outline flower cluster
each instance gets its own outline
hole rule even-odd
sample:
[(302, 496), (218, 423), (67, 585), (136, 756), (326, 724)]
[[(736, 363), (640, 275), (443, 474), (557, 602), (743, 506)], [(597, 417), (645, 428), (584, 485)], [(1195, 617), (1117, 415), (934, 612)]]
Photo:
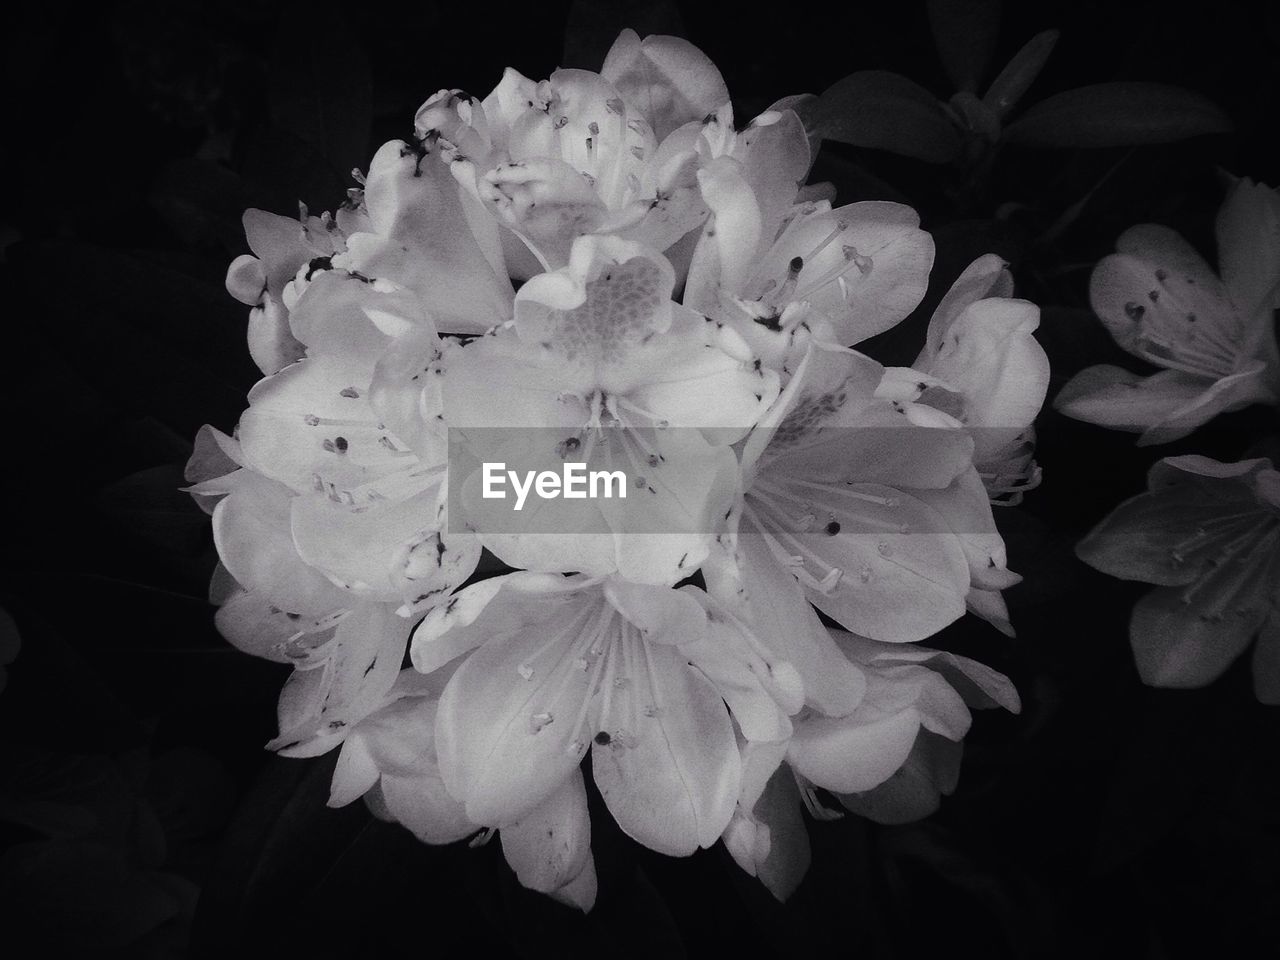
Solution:
[(1235, 184), (1218, 214), (1216, 228), (1221, 273), (1215, 273), (1185, 239), (1168, 227), (1148, 223), (1130, 228), (1117, 240), (1117, 253), (1098, 262), (1090, 280), (1090, 297), (1093, 309), (1121, 348), (1163, 370), (1144, 377), (1113, 365), (1092, 366), (1079, 373), (1058, 395), (1054, 404), (1067, 415), (1104, 426), (1136, 432), (1142, 444), (1166, 443), (1183, 437), (1218, 414), (1258, 403), (1280, 404), (1280, 352), (1275, 335), (1274, 312), (1280, 300), (1280, 196), (1271, 189), (1243, 178)]
[[(1280, 306), (1280, 192), (1242, 178), (1233, 184), (1216, 218), (1219, 274), (1177, 233), (1161, 225), (1135, 225), (1117, 240), (1118, 253), (1104, 258), (1094, 269), (1090, 285), (1092, 306), (1120, 347), (1164, 369), (1146, 377), (1108, 364), (1086, 368), (1067, 384), (1054, 401), (1061, 412), (1092, 423), (1140, 433), (1139, 444), (1158, 444), (1180, 439), (1223, 413), (1255, 404), (1280, 404), (1280, 356), (1274, 314)], [(1262, 703), (1280, 704), (1280, 475), (1265, 457), (1225, 463), (1198, 455), (1162, 458), (1149, 472), (1149, 490), (1121, 504), (1078, 545), (1077, 554), (1088, 564), (1115, 577), (1158, 585), (1135, 605), (1130, 622), (1130, 639), (1139, 675), (1148, 685), (1175, 688), (1202, 687), (1221, 675), (1257, 637), (1252, 663), (1256, 695)]]
[[(924, 297), (934, 246), (912, 209), (887, 201), (833, 205), (829, 188), (805, 185), (817, 143), (786, 99), (739, 129), (720, 72), (687, 41), (623, 31), (598, 72), (562, 69), (537, 82), (510, 68), (484, 100), (445, 89), (418, 110), (411, 139), (385, 144), (337, 214), (296, 220), (251, 210), (244, 219), (252, 254), (232, 263), (227, 288), (250, 307), (249, 348), (263, 372), (233, 437), (205, 427), (188, 470), (192, 493), (211, 513), (220, 562), (212, 590), (220, 630), (238, 648), (294, 667), (280, 698), (278, 752), (303, 758), (340, 748), (330, 803), (364, 801), (429, 844), (497, 834), (520, 883), (587, 910), (596, 898), (584, 765), (619, 828), (649, 848), (679, 857), (722, 840), (737, 862), (782, 898), (796, 887), (809, 860), (801, 810), (828, 817), (838, 807), (887, 823), (926, 816), (954, 786), (971, 708), (1020, 706), (1009, 680), (977, 662), (918, 644), (970, 611), (1012, 633), (1001, 592), (1015, 583), (990, 503), (1015, 501), (1038, 480), (1031, 424), (1046, 394), (1047, 360), (1033, 338), (1038, 308), (1012, 296), (1012, 278), (995, 255), (976, 260), (941, 300), (913, 368), (887, 368), (853, 347), (903, 320)], [(614, 501), (544, 501), (499, 531), (456, 444), (483, 461), (535, 446), (535, 455), (624, 468), (637, 493)], [(482, 553), (511, 572), (476, 576)]]

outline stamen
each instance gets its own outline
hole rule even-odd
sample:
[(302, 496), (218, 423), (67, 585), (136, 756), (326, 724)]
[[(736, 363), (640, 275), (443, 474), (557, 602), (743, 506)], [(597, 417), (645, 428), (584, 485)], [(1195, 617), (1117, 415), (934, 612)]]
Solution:
[[(801, 541), (775, 524), (768, 524), (774, 528), (772, 532), (765, 530), (762, 523), (760, 534), (776, 557), (801, 583), (825, 595), (830, 595), (845, 573), (841, 568), (833, 567), (812, 554), (807, 555), (803, 552), (796, 554), (790, 553), (783, 541), (787, 542), (805, 552), (807, 548)], [(806, 562), (811, 562), (821, 570), (827, 571), (820, 579), (807, 571)]]
[(363, 428), (379, 430), (384, 430), (386, 426), (374, 420), (359, 420), (328, 418), (324, 418), (309, 413), (304, 415), (303, 420), (309, 426), (333, 426)]
[(620, 422), (625, 418), (614, 412), (619, 408), (624, 408), (641, 416), (651, 421), (653, 428), (664, 429), (670, 426), (669, 419), (640, 406), (628, 397), (624, 395), (609, 395), (610, 410)]
[(801, 778), (797, 773), (796, 777), (802, 801), (806, 809), (815, 820), (827, 822), (844, 818), (844, 812), (826, 807), (817, 797), (817, 788), (812, 783)]

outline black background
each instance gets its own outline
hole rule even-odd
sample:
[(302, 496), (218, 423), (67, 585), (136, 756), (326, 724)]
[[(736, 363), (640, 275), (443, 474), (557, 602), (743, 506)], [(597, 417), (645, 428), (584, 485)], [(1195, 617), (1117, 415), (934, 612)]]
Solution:
[[(1021, 717), (980, 715), (969, 739), (960, 790), (930, 820), (883, 828), (854, 818), (811, 825), (814, 868), (791, 902), (779, 906), (718, 847), (678, 862), (635, 848), (599, 809), (592, 822), (602, 893), (587, 919), (518, 888), (497, 846), (428, 848), (355, 806), (324, 808), (333, 758), (282, 760), (265, 753), (284, 667), (243, 657), (218, 638), (203, 594), (215, 557), (206, 519), (177, 488), (193, 434), (204, 421), (230, 431), (257, 374), (244, 347), (245, 310), (222, 287), (227, 262), (245, 249), (238, 216), (247, 205), (290, 214), (302, 198), (316, 211), (334, 206), (381, 141), (408, 135), (416, 106), (442, 86), (486, 94), (508, 63), (537, 78), (560, 65), (596, 67), (618, 26), (685, 34), (720, 66), (743, 119), (787, 93), (818, 92), (854, 69), (895, 69), (945, 99), (950, 93), (922, 3), (743, 6), (603, 3), (339, 5), (179, 0), (81, 5), (47, 0), (6, 14), (2, 237), (0, 597), (23, 637), (0, 704), (0, 936), (21, 955), (154, 957), (246, 955), (373, 956), (392, 949), (445, 957), (483, 948), (501, 955), (850, 955), (903, 958), (946, 949), (992, 957), (1098, 954), (1155, 958), (1276, 947), (1274, 916), (1280, 904), (1280, 710), (1253, 701), (1246, 661), (1206, 691), (1153, 691), (1139, 684), (1127, 649), (1127, 610), (1143, 588), (1106, 579), (1074, 560), (1070, 546), (1116, 502), (1141, 490), (1145, 469), (1160, 456), (1193, 451), (1233, 460), (1275, 429), (1274, 411), (1243, 410), (1167, 448), (1139, 449), (1131, 438), (1044, 414), (1040, 423), (1044, 486), (998, 518), (1024, 582), (1007, 596), (1019, 634), (1012, 642), (972, 619), (948, 629), (936, 642), (1009, 672), (1026, 701)], [(1168, 145), (1088, 151), (1005, 149), (990, 180), (976, 188), (919, 161), (828, 145), (814, 175), (837, 182), (842, 200), (896, 198), (914, 204), (939, 245), (929, 296), (913, 318), (866, 350), (884, 361), (910, 361), (936, 299), (971, 257), (991, 249), (1011, 260), (1021, 294), (1045, 306), (1041, 338), (1055, 366), (1051, 394), (1082, 366), (1120, 357), (1087, 310), (1088, 270), (1127, 225), (1150, 220), (1175, 225), (1210, 255), (1220, 169), (1277, 184), (1280, 165), (1270, 143), (1280, 111), (1280, 20), (1273, 5), (1010, 3), (996, 39), (994, 70), (1036, 31), (1058, 26), (1063, 37), (1028, 101), (1084, 83), (1130, 78), (1177, 83), (1211, 96), (1234, 121), (1235, 133)], [(1047, 243), (1044, 230), (1093, 189), (1077, 219)]]

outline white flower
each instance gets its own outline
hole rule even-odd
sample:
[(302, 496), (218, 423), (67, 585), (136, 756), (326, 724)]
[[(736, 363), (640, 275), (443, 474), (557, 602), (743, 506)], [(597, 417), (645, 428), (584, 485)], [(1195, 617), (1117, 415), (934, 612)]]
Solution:
[(1166, 369), (1145, 377), (1110, 364), (1085, 368), (1060, 391), (1054, 406), (1069, 416), (1108, 427), (1140, 433), (1139, 444), (1166, 443), (1183, 437), (1218, 414), (1257, 403), (1280, 403), (1280, 356), (1275, 337), (1274, 312), (1280, 302), (1280, 198), (1274, 190), (1246, 179), (1236, 182), (1217, 216), (1219, 274), (1177, 233), (1166, 227), (1148, 224), (1130, 228), (1117, 241), (1118, 253), (1105, 258), (1095, 267), (1090, 284), (1091, 305), (1118, 344), (1133, 355)]
[(1048, 357), (1032, 335), (1039, 323), (1039, 308), (1027, 301), (1012, 298), (1012, 279), (999, 257), (988, 255), (975, 260), (953, 284), (931, 317), (924, 349), (910, 368), (889, 368), (877, 394), (885, 398), (916, 401), (949, 412), (967, 427), (975, 442), (974, 462), (993, 501), (1016, 505), (1024, 492), (1039, 483), (1039, 469), (1034, 460), (1034, 420), (1043, 404), (1049, 380)]
[(786, 899), (801, 881), (809, 863), (809, 843), (800, 814), (801, 804), (818, 820), (840, 816), (822, 805), (815, 788), (830, 792), (848, 811), (882, 823), (904, 823), (929, 815), (956, 786), (962, 740), (971, 725), (970, 707), (985, 708), (1000, 706), (1015, 713), (1020, 710), (1020, 698), (1006, 677), (968, 658), (913, 645), (878, 643), (840, 631), (831, 631), (831, 639), (841, 655), (867, 676), (866, 693), (856, 710), (841, 717), (829, 717), (808, 708), (794, 719), (794, 734), (785, 746), (785, 763), (770, 772), (764, 786), (744, 802), (739, 812), (739, 837), (725, 842), (740, 865), (758, 877), (780, 899)]
[(684, 129), (728, 102), (728, 92), (713, 65), (695, 47), (675, 38), (651, 37), (641, 42), (632, 31), (624, 31), (606, 59), (604, 73), (562, 68), (543, 81), (533, 81), (509, 67), (498, 85), (481, 103), (458, 91), (442, 90), (425, 103), (416, 117), (416, 129), (427, 150), (437, 143), (450, 161), (458, 181), (502, 224), (501, 240), (511, 274), (522, 278), (564, 266), (575, 237), (588, 234), (615, 234), (663, 251), (701, 223), (708, 213), (697, 188), (695, 138)]
[(365, 181), (364, 198), (369, 227), (348, 237), (346, 253), (334, 258), (334, 264), (368, 278), (389, 280), (415, 294), (422, 309), (431, 314), (439, 329), (448, 333), (470, 334), (482, 332), (509, 318), (512, 292), (495, 225), (477, 209), (476, 201), (456, 184), (435, 143), (409, 144), (395, 140), (384, 145), (374, 157)]
[(650, 127), (659, 142), (688, 122), (702, 119), (730, 101), (729, 92), (717, 68), (700, 50), (682, 38), (652, 34), (641, 40), (634, 30), (624, 29), (612, 46), (601, 69), (602, 76), (612, 84), (624, 100)]
[(590, 748), (595, 781), (609, 809), (624, 831), (648, 847), (677, 856), (714, 844), (729, 822), (740, 790), (742, 771), (734, 722), (745, 736), (782, 740), (791, 732), (786, 713), (797, 709), (802, 695), (795, 672), (713, 607), (693, 587), (680, 590), (575, 576), (517, 573), (472, 585), (429, 614), (415, 633), (411, 651), (415, 667), (428, 674), (466, 654), (441, 695), (435, 735), (443, 782), (474, 822), (500, 825), (521, 820), (564, 785)]
[[(387, 695), (382, 706), (359, 723), (345, 740), (334, 771), (329, 806), (343, 806), (362, 796), (373, 813), (381, 819), (402, 824), (424, 843), (443, 844), (459, 840), (482, 829), (467, 818), (462, 805), (449, 794), (440, 775), (435, 746), (435, 724), (439, 693), (449, 671), (440, 671), (430, 678), (406, 668)], [(597, 878), (590, 852), (590, 826), (582, 774), (570, 775), (559, 789), (518, 821), (501, 826), (501, 848), (521, 884), (586, 911), (594, 905)]]
[[(665, 855), (685, 856), (723, 840), (736, 862), (784, 898), (809, 864), (802, 810), (825, 817), (818, 790), (872, 819), (893, 823), (929, 813), (954, 786), (969, 705), (1018, 705), (1007, 680), (969, 660), (912, 645), (971, 610), (1011, 632), (1000, 591), (1013, 584), (988, 497), (1016, 497), (1036, 476), (1029, 445), (1047, 374), (1032, 305), (1014, 299), (1003, 263), (993, 256), (973, 263), (940, 304), (915, 369), (888, 369), (849, 348), (894, 326), (920, 304), (934, 257), (933, 242), (910, 207), (873, 201), (832, 208), (829, 189), (804, 186), (817, 145), (787, 98), (737, 130), (723, 78), (687, 41), (625, 30), (598, 72), (562, 69), (537, 82), (510, 68), (485, 100), (443, 89), (417, 111), (413, 139), (384, 144), (338, 217), (286, 219), (250, 210), (245, 222), (253, 255), (231, 264), (227, 289), (251, 307), (250, 350), (267, 376), (252, 389), (234, 436), (203, 428), (187, 470), (191, 493), (210, 514), (220, 562), (210, 589), (219, 630), (241, 650), (294, 666), (279, 701), (280, 734), (268, 746), (290, 756), (313, 756), (339, 746), (329, 804), (364, 803), (426, 843), (499, 840), (519, 883), (587, 912), (598, 894), (583, 759), (610, 814), (629, 837)], [(626, 495), (494, 498), (488, 484), (495, 466), (509, 478), (580, 469), (624, 477)], [(517, 571), (470, 584), (483, 545)], [(830, 631), (820, 614), (858, 634)]]
[(1267, 704), (1280, 704), (1280, 475), (1266, 458), (1223, 463), (1201, 456), (1168, 457), (1151, 467), (1147, 491), (1121, 504), (1078, 545), (1077, 553), (1086, 563), (1112, 576), (1158, 585), (1137, 602), (1130, 621), (1130, 640), (1142, 681), (1156, 687), (1191, 688), (1204, 686), (1220, 676), (1254, 641), (1253, 674), (1257, 698)]
[(712, 214), (694, 252), (684, 303), (732, 326), (770, 366), (790, 373), (811, 338), (849, 346), (889, 329), (917, 306), (925, 291), (934, 251), (931, 236), (918, 228), (919, 219), (911, 208), (888, 202), (858, 202), (833, 210), (828, 200), (802, 200), (800, 186), (812, 161), (809, 141), (796, 113), (786, 108), (767, 110), (742, 132), (734, 133), (731, 111), (727, 107), (708, 120), (700, 134), (699, 150), (705, 158), (697, 174), (702, 194)]
[(378, 705), (398, 674), (412, 622), (395, 614), (399, 605), (355, 596), (303, 561), (290, 533), (291, 505), (297, 497), (285, 486), (242, 467), (227, 475), (198, 483), (199, 495), (219, 497), (213, 513), (215, 543), (222, 563), (210, 596), (219, 606), (216, 623), (221, 634), (245, 652), (294, 665), (294, 672), (283, 688), (278, 707), (280, 734), (268, 746), (290, 756), (313, 756), (341, 743), (352, 727)]
[(546, 500), (522, 514), (526, 532), (505, 532), (485, 515), (496, 503), (480, 499), (480, 471), (462, 481), (466, 521), (488, 547), (513, 566), (544, 571), (620, 572), (632, 579), (668, 585), (693, 573), (707, 553), (715, 523), (731, 503), (738, 466), (729, 444), (742, 437), (777, 395), (777, 376), (755, 364), (739, 338), (670, 300), (674, 272), (665, 258), (637, 244), (610, 237), (579, 237), (568, 267), (532, 278), (518, 293), (515, 324), (445, 354), (433, 368), (442, 386), (446, 421), (475, 447), (478, 461), (507, 461), (488, 444), (522, 445), (521, 460), (529, 465), (565, 461), (565, 442), (592, 468), (621, 469), (633, 483), (645, 482), (640, 496), (582, 501)]
[(409, 294), (336, 271), (323, 271), (308, 284), (289, 315), (290, 327), (311, 354), (257, 384), (234, 440), (206, 430), (187, 473), (198, 500), (212, 501), (214, 538), (227, 578), (218, 591), (218, 627), (237, 647), (297, 666), (280, 701), (281, 734), (271, 746), (297, 756), (322, 752), (343, 739), (351, 727), (376, 706), (397, 675), (412, 622), (407, 616), (436, 602), (469, 577), (479, 557), (479, 545), (468, 536), (445, 536), (443, 426), (421, 414), (425, 396), (415, 379), (440, 347), (433, 328)]
[(248, 328), (248, 343), (251, 356), (264, 374), (272, 374), (303, 355), (303, 347), (291, 333), (284, 293), (286, 285), (313, 262), (327, 264), (333, 255), (345, 249), (346, 235), (364, 227), (363, 213), (357, 204), (340, 207), (337, 216), (309, 217), (303, 206), (300, 221), (255, 209), (245, 211), (243, 225), (252, 255), (237, 256), (228, 269), (225, 286), (237, 300), (251, 307)]
[[(797, 666), (818, 706), (837, 716), (857, 706), (847, 668), (841, 669), (805, 599), (844, 626), (881, 641), (900, 642), (924, 639), (963, 614), (971, 588), (1003, 589), (1019, 579), (1005, 568), (1004, 548), (972, 464), (973, 443), (954, 418), (922, 404), (877, 398), (883, 368), (867, 357), (842, 348), (813, 344), (780, 398), (746, 442), (742, 456), (745, 494), (736, 538), (723, 538), (707, 585), (722, 598), (741, 593), (766, 641), (774, 644), (774, 632), (786, 633), (804, 654), (782, 640), (777, 651)], [(759, 625), (775, 617), (786, 617), (768, 632)]]

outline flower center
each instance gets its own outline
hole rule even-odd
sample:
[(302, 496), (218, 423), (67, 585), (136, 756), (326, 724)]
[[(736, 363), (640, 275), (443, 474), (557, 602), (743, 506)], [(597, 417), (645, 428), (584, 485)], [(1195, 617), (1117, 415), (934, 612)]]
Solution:
[(634, 257), (623, 263), (608, 266), (597, 279), (587, 282), (585, 300), (580, 306), (554, 315), (552, 344), (568, 359), (591, 362), (616, 363), (623, 359), (627, 348), (647, 342), (658, 330), (663, 307), (661, 270), (653, 261), (645, 257)]
[(1134, 351), (1144, 358), (1164, 367), (1216, 379), (1234, 373), (1239, 363), (1244, 332), (1240, 318), (1228, 303), (1197, 287), (1193, 278), (1170, 278), (1166, 270), (1156, 269), (1156, 286), (1147, 293), (1146, 302), (1128, 300), (1122, 308), (1132, 326), (1127, 337)]

